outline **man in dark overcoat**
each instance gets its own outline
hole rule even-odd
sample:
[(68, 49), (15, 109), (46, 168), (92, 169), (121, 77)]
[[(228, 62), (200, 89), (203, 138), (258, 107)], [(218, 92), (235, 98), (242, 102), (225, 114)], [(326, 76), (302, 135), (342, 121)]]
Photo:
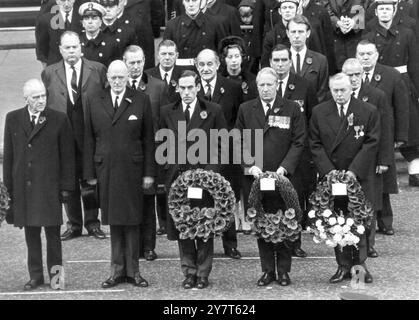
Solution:
[[(351, 97), (351, 85), (349, 77), (345, 74), (339, 73), (331, 78), (329, 82), (333, 98), (314, 107), (310, 122), (309, 135), (309, 142), (315, 165), (321, 178), (327, 174), (336, 170), (345, 170), (347, 174), (355, 178), (359, 181), (367, 199), (373, 204), (374, 197), (376, 161), (370, 161), (377, 158), (381, 133), (380, 122), (380, 115), (376, 108), (370, 104)], [(349, 277), (351, 269), (354, 265), (361, 265), (365, 270), (365, 283), (372, 283), (372, 277), (366, 268), (365, 262), (367, 258), (367, 242), (365, 234), (361, 234), (357, 249), (353, 246), (335, 247), (335, 253), (338, 269), (329, 282), (338, 283)], [(335, 206), (346, 212), (344, 201), (338, 204), (336, 199)], [(355, 131), (354, 126), (363, 126), (362, 134), (358, 135)], [(351, 126), (348, 118), (354, 119)]]
[(62, 266), (62, 252), (60, 236), (60, 227), (63, 222), (62, 217), (62, 206), (61, 202), (66, 200), (70, 192), (75, 188), (74, 145), (71, 127), (65, 114), (46, 107), (46, 91), (42, 82), (37, 79), (31, 79), (24, 84), (23, 92), (27, 105), (23, 108), (8, 113), (6, 117), (4, 140), (3, 179), (11, 198), (11, 208), (6, 217), (7, 221), (17, 227), (25, 228), (25, 238), (28, 251), (28, 265), (30, 280), (24, 285), (24, 290), (32, 290), (44, 283), (42, 255), (41, 228), (44, 227), (47, 244), (47, 266), (50, 279), (54, 276), (52, 268), (56, 266)]
[[(244, 177), (243, 187), (248, 196), (253, 180), (263, 172), (270, 171), (289, 177), (293, 175), (300, 160), (306, 137), (305, 120), (299, 106), (296, 102), (284, 99), (278, 94), (279, 86), (278, 76), (275, 70), (271, 68), (263, 68), (256, 78), (259, 94), (258, 98), (243, 103), (240, 107), (236, 125), (239, 130), (250, 129), (254, 132), (258, 130), (263, 130), (263, 159), (262, 163), (246, 164), (244, 169), (251, 174)], [(281, 286), (286, 286), (290, 284), (289, 272), (291, 271), (292, 251), (292, 244), (283, 242), (277, 244), (269, 243), (261, 238), (257, 240), (263, 274), (257, 282), (257, 286), (265, 286), (277, 279)], [(264, 197), (262, 204), (267, 212), (276, 212), (281, 204), (276, 193), (274, 196), (270, 195)], [(256, 146), (262, 144), (253, 136), (250, 147), (243, 147), (254, 155)], [(246, 210), (248, 205), (245, 198)], [(275, 125), (277, 121), (281, 127)]]
[[(145, 57), (142, 48), (137, 46), (129, 46), (126, 50), (123, 57), (129, 72), (129, 79), (127, 85), (132, 89), (145, 93), (150, 99), (153, 122), (153, 127), (156, 134), (159, 125), (160, 111), (162, 106), (168, 104), (168, 95), (166, 83), (161, 80), (149, 76), (143, 72), (145, 63)], [(156, 259), (157, 255), (154, 250), (156, 246), (156, 201), (160, 211), (167, 211), (166, 197), (165, 194), (157, 196), (156, 191), (157, 187), (157, 183), (164, 184), (164, 177), (162, 177), (162, 171), (158, 170), (159, 173), (156, 180), (156, 184), (145, 193), (143, 199), (144, 206), (143, 221), (140, 227), (140, 256), (144, 256), (145, 259), (150, 261)]]
[(110, 288), (122, 282), (128, 281), (136, 286), (145, 287), (149, 285), (139, 272), (139, 237), (140, 227), (143, 217), (143, 190), (150, 188), (154, 181), (155, 172), (154, 155), (154, 138), (153, 123), (149, 96), (126, 87), (128, 80), (128, 71), (124, 61), (116, 60), (109, 66), (107, 76), (111, 88), (96, 96), (90, 97), (86, 106), (85, 127), (84, 178), (94, 185), (97, 181), (103, 222), (110, 225), (111, 241), (111, 277), (102, 283), (102, 288)]
[[(197, 97), (201, 84), (198, 76), (194, 71), (186, 70), (181, 74), (178, 84), (178, 89), (182, 100), (163, 107), (160, 119), (160, 129), (170, 129), (180, 141), (185, 141), (187, 150), (193, 145), (194, 141), (190, 140), (186, 140), (189, 132), (194, 129), (199, 129), (204, 131), (207, 138), (210, 137), (210, 130), (213, 129), (221, 130), (227, 127), (221, 107), (217, 104), (201, 99)], [(178, 240), (181, 264), (181, 268), (185, 278), (182, 284), (183, 288), (190, 289), (196, 286), (200, 289), (206, 288), (209, 284), (208, 278), (212, 268), (214, 247), (213, 238), (209, 238), (205, 243), (200, 237), (194, 240), (188, 239), (179, 239), (179, 233), (170, 214), (167, 216), (167, 236), (169, 240)], [(211, 152), (214, 156), (214, 149), (211, 151), (211, 143), (207, 143), (207, 155), (205, 162), (199, 161), (195, 164), (191, 164), (188, 158), (185, 165), (179, 163), (179, 153), (182, 149), (178, 143), (170, 145), (166, 153), (175, 152), (176, 158), (176, 163), (169, 163), (165, 164), (166, 186), (168, 190), (175, 179), (184, 172), (188, 170), (201, 168), (205, 170), (211, 170), (219, 173), (221, 166), (218, 162), (212, 163), (210, 158)], [(215, 155), (219, 156), (220, 149), (220, 145), (217, 144), (218, 151)], [(209, 203), (208, 197), (204, 197), (205, 203)], [(179, 135), (184, 130), (186, 136)]]
[(81, 186), (86, 183), (82, 178), (83, 156), (84, 124), (84, 115), (88, 97), (94, 96), (102, 91), (105, 85), (106, 77), (106, 68), (100, 63), (94, 61), (90, 61), (81, 57), (81, 47), (79, 37), (76, 33), (67, 31), (63, 35), (61, 41), (60, 50), (63, 60), (45, 68), (42, 74), (42, 79), (46, 87), (48, 99), (47, 103), (50, 108), (67, 114), (74, 133), (76, 176), (76, 181), (75, 191), (71, 196), (66, 207), (66, 211), (68, 219), (67, 226), (67, 230), (63, 233), (61, 237), (63, 241), (78, 237), (82, 234), (83, 223), (89, 234), (97, 238), (102, 239), (106, 237), (100, 227), (99, 213), (98, 209), (90, 208), (84, 211), (84, 220), (83, 218), (81, 198)]

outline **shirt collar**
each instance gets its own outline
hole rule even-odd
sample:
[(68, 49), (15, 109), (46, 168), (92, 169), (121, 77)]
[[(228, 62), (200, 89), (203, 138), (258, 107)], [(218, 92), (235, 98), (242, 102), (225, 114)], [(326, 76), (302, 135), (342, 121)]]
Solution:
[[(264, 109), (265, 112), (267, 108), (267, 103), (262, 100), (261, 101), (262, 105)], [(270, 103), (269, 101), (270, 107), (271, 108), (272, 108), (275, 102), (276, 98), (272, 101)]]
[[(188, 104), (190, 105), (190, 114), (191, 116), (195, 108), (197, 102), (197, 98), (195, 98), (195, 99), (192, 103)], [(182, 101), (183, 112), (187, 111), (186, 110), (187, 104)]]
[(29, 108), (29, 106), (27, 109), (29, 114), (29, 118), (31, 121), (32, 117), (33, 116), (37, 117), (35, 118), (35, 122), (37, 122), (39, 117), (41, 113), (42, 112), (35, 113), (31, 112)]
[(355, 92), (355, 98), (358, 98), (359, 97), (359, 93), (361, 88), (361, 85), (359, 88), (354, 91), (353, 90), (351, 94), (351, 96), (353, 92)]
[(280, 79), (279, 78), (278, 83), (282, 81), (283, 85), (282, 83), (283, 92), (284, 91), (286, 86), (287, 86), (289, 78), (290, 73), (288, 72), (287, 76), (283, 79), (282, 80)]
[(164, 79), (164, 76), (166, 72), (168, 75), (168, 79), (171, 79), (172, 74), (174, 69), (174, 67), (168, 71), (163, 70), (161, 66), (162, 65), (159, 65), (159, 69), (161, 76), (162, 79)]
[[(78, 74), (81, 69), (81, 67), (82, 59), (80, 58), (78, 62), (74, 65), (74, 67)], [(72, 69), (70, 65), (69, 63), (68, 65), (68, 63), (64, 61), (65, 68), (68, 70), (71, 70)]]
[(117, 95), (119, 97), (118, 102), (119, 106), (121, 104), (123, 96), (125, 95), (126, 89), (124, 88), (123, 92), (122, 92), (119, 94), (118, 95), (111, 90), (110, 89), (112, 101), (113, 104), (116, 98)]
[(301, 51), (297, 51), (292, 47), (290, 47), (290, 51), (291, 51), (293, 57), (298, 53), (300, 54), (300, 58), (302, 62), (305, 57), (307, 52), (307, 46), (305, 46)]
[[(215, 87), (217, 78), (217, 74), (209, 83), (211, 87), (212, 92), (213, 91)], [(208, 83), (207, 81), (202, 79), (201, 82), (205, 92), (207, 84)]]
[[(72, 8), (70, 12), (68, 12), (69, 21), (72, 22), (72, 18), (73, 10)], [(63, 18), (63, 19), (65, 23), (66, 14), (68, 14), (64, 11), (60, 10), (60, 12)]]
[[(348, 102), (343, 105), (344, 113), (346, 117), (348, 109), (351, 99), (353, 98), (351, 96), (351, 98)], [(341, 105), (336, 103), (337, 108), (338, 112), (339, 115)]]
[(366, 71), (364, 69), (364, 74), (363, 81), (365, 78), (365, 74), (368, 73), (369, 80), (372, 81), (375, 70), (375, 65), (374, 68), (370, 69), (372, 70)]

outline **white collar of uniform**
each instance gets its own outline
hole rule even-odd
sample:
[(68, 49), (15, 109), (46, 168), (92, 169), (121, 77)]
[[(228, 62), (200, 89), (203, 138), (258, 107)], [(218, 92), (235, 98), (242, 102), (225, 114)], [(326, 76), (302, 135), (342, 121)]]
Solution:
[[(196, 106), (197, 100), (197, 98), (195, 98), (195, 99), (192, 103), (188, 104), (190, 105), (190, 116), (192, 119), (192, 115)], [(187, 105), (183, 100), (182, 102), (183, 112), (187, 111), (186, 110)]]
[[(217, 75), (208, 83), (210, 84), (212, 93), (214, 92), (215, 84), (216, 86)], [(206, 86), (208, 82), (207, 81), (202, 79), (201, 81), (204, 91), (206, 91)]]
[[(71, 24), (72, 20), (73, 9), (71, 9), (71, 10), (68, 14), (69, 14), (68, 16), (68, 20), (69, 20)], [(60, 12), (63, 18), (64, 23), (66, 19), (66, 15), (67, 13), (65, 11), (60, 10)]]
[(118, 106), (120, 106), (124, 95), (126, 91), (125, 87), (124, 90), (119, 94), (118, 95), (117, 94), (112, 91), (114, 90), (110, 90), (111, 94), (112, 103), (114, 106), (114, 104), (116, 97), (117, 96), (119, 97), (118, 102)]
[(170, 80), (171, 79), (174, 68), (174, 67), (172, 68), (168, 71), (162, 70), (164, 69), (160, 66), (162, 65), (159, 65), (159, 69), (162, 81), (163, 79), (164, 81), (164, 76), (166, 72), (168, 75), (168, 80)]
[[(74, 67), (77, 73), (78, 76), (80, 73), (82, 61), (81, 57), (78, 62), (75, 65), (74, 63)], [(64, 61), (64, 64), (67, 72), (72, 72), (72, 68), (71, 67), (69, 63), (68, 65), (68, 63)]]
[[(348, 102), (343, 105), (344, 109), (344, 113), (346, 117), (348, 109), (348, 108), (351, 101), (352, 97), (351, 98)], [(340, 114), (340, 104), (336, 103), (335, 103), (337, 107), (338, 111), (338, 114)]]
[(92, 40), (96, 39), (100, 32), (100, 28), (93, 37), (87, 34), (87, 32), (85, 33), (87, 40)]

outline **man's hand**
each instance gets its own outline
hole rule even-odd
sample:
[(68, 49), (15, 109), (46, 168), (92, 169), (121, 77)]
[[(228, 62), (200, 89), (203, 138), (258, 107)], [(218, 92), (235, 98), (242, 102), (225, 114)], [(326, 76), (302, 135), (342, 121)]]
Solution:
[(86, 181), (87, 183), (88, 184), (93, 186), (97, 184), (97, 179), (91, 179)]
[(154, 182), (154, 178), (152, 177), (145, 176), (147, 177), (143, 177), (143, 189), (148, 189), (152, 186)]
[(276, 173), (279, 175), (285, 176), (287, 174), (287, 170), (281, 166), (277, 169)]
[(382, 174), (386, 172), (387, 172), (389, 167), (384, 165), (379, 165), (377, 166), (376, 167), (376, 173), (378, 174)]
[(348, 173), (346, 174), (352, 178), (356, 179), (357, 178), (354, 172), (348, 170), (346, 173)]
[(249, 169), (249, 173), (255, 178), (257, 178), (262, 174), (263, 174), (262, 170), (258, 167), (257, 166), (253, 166)]

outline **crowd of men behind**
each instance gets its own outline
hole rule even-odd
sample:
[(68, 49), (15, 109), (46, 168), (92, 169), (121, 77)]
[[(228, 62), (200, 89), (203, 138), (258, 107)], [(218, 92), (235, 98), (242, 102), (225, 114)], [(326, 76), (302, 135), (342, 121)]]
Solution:
[[(329, 281), (336, 283), (348, 278), (352, 265), (363, 265), (366, 272), (365, 282), (372, 282), (372, 277), (365, 265), (366, 256), (376, 259), (375, 232), (393, 236), (393, 214), (389, 195), (398, 192), (394, 152), (399, 150), (408, 163), (409, 185), (419, 187), (419, 117), (418, 2), (398, 0), (175, 0), (163, 4), (161, 0), (47, 0), (42, 2), (36, 26), (36, 57), (43, 64), (42, 81), (30, 80), (23, 86), (27, 106), (22, 115), (10, 113), (6, 119), (4, 180), (12, 195), (13, 213), (8, 215), (8, 222), (25, 228), (30, 278), (24, 289), (31, 290), (44, 283), (39, 233), (41, 227), (46, 227), (49, 273), (53, 265), (62, 265), (61, 242), (81, 236), (83, 227), (95, 238), (106, 239), (100, 223), (110, 225), (111, 241), (111, 277), (101, 284), (105, 289), (126, 281), (145, 288), (149, 283), (139, 274), (138, 257), (155, 260), (156, 235), (167, 234), (169, 240), (178, 240), (185, 288), (206, 288), (212, 265), (213, 241), (180, 240), (168, 210), (167, 196), (172, 182), (184, 171), (199, 167), (220, 172), (231, 184), (236, 197), (235, 222), (222, 236), (225, 255), (240, 260), (236, 231), (242, 231), (249, 235), (251, 227), (244, 217), (252, 182), (263, 172), (272, 171), (289, 178), (297, 192), (305, 226), (310, 205), (308, 200), (319, 178), (334, 170), (345, 170), (359, 180), (369, 201), (374, 205), (374, 222), (353, 253), (335, 250), (339, 270)], [(157, 166), (153, 154), (159, 143), (154, 137), (159, 128), (168, 128), (177, 132), (179, 120), (186, 121), (187, 129), (264, 129), (263, 166), (252, 165), (245, 168), (232, 163), (221, 167), (198, 165)], [(290, 285), (291, 256), (306, 257), (300, 238), (293, 245), (271, 246), (258, 239), (263, 274), (256, 284), (262, 287), (277, 279), (280, 285)], [(348, 126), (348, 118), (353, 112), (361, 123), (362, 138), (349, 141), (342, 128)], [(82, 205), (81, 193), (98, 185), (101, 221), (98, 208)], [(68, 220), (66, 230), (60, 235), (62, 201)], [(53, 190), (48, 203), (37, 201), (45, 190)], [(19, 120), (23, 122), (22, 144), (14, 126)], [(164, 25), (163, 39), (155, 52), (154, 39), (159, 37)], [(42, 126), (49, 126), (53, 118), (55, 127), (41, 133)], [(33, 163), (41, 160), (47, 164), (39, 168)], [(275, 204), (275, 199), (266, 199), (267, 206)], [(61, 163), (63, 159), (74, 159), (74, 163)], [(12, 172), (21, 172), (22, 177), (11, 176)]]

